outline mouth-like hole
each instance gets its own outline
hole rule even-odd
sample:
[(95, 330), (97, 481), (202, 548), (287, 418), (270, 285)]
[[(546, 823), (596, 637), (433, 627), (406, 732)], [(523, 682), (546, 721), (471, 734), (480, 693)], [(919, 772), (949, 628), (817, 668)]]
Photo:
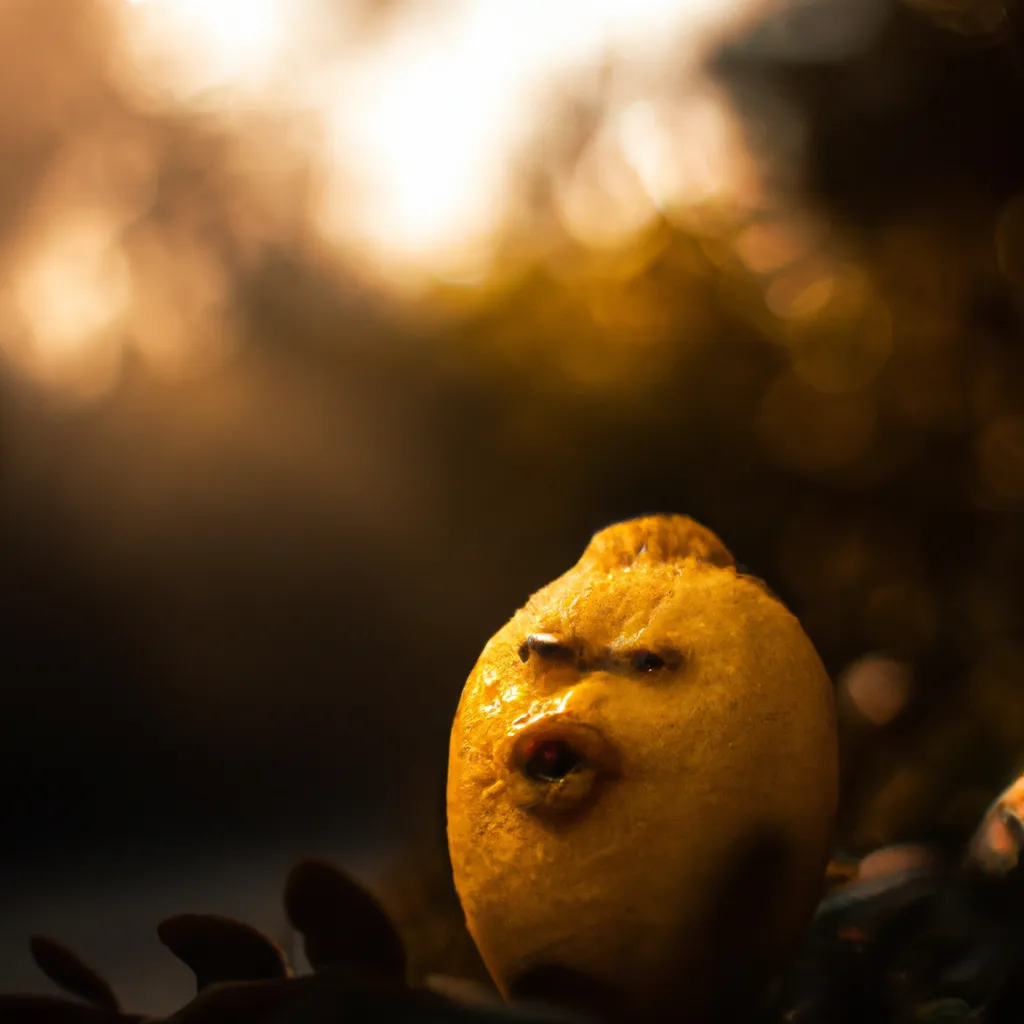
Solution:
[(544, 715), (527, 723), (509, 737), (509, 746), (503, 755), (509, 796), (518, 806), (538, 812), (564, 813), (581, 809), (596, 796), (601, 783), (618, 774), (618, 753), (602, 733), (594, 728), (559, 715)]
[(578, 771), (585, 770), (586, 764), (586, 757), (563, 738), (531, 739), (524, 748), (522, 755), (522, 772), (536, 782), (557, 782)]

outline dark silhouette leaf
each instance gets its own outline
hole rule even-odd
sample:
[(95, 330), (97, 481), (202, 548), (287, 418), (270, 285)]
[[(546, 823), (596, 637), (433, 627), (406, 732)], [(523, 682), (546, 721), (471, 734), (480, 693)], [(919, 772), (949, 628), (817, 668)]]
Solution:
[(279, 980), (289, 977), (289, 970), (282, 950), (271, 940), (253, 927), (226, 917), (214, 915), (183, 914), (163, 920), (157, 929), (160, 940), (195, 973), (198, 991), (218, 982)]
[(43, 936), (33, 936), (30, 940), (30, 948), (34, 961), (47, 977), (66, 992), (77, 996), (98, 1007), (116, 1011), (121, 1008), (115, 993), (107, 981), (85, 963), (71, 950), (56, 940)]
[(366, 968), (386, 977), (405, 978), (406, 954), (402, 940), (385, 911), (369, 893), (337, 868), (323, 861), (307, 858), (293, 868), (286, 883), (285, 906), (290, 922), (303, 935), (306, 956), (315, 970), (335, 965), (351, 965)]

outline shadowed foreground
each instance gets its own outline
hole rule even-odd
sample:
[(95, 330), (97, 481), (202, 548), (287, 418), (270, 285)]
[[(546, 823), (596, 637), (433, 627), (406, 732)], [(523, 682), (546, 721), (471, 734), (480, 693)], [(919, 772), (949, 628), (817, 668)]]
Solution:
[[(776, 986), (764, 1011), (743, 1018), (761, 1024), (877, 1024), (915, 1021), (924, 1024), (1009, 1024), (1019, 1020), (1024, 986), (1024, 874), (1018, 865), (1024, 844), (1019, 781), (989, 808), (964, 858), (962, 851), (912, 844), (880, 850), (858, 861), (833, 860), (827, 880), (830, 890), (820, 904), (799, 956)], [(38, 995), (0, 995), (0, 1024), (125, 1024), (147, 1020), (204, 1024), (308, 1024), (339, 1021), (525, 1021), (550, 1022), (580, 1020), (539, 1005), (505, 1006), (481, 983), (434, 975), (415, 985), (409, 983), (409, 955), (404, 940), (374, 897), (331, 864), (311, 859), (298, 863), (285, 882), (284, 903), (289, 921), (300, 935), (311, 973), (296, 975), (279, 945), (246, 923), (215, 915), (181, 914), (163, 921), (156, 930), (161, 941), (195, 975), (196, 997), (168, 1018), (154, 1018), (123, 1008), (109, 984), (62, 944), (40, 935), (31, 939), (32, 958), (47, 977), (72, 998)], [(574, 1004), (601, 1004), (576, 986), (568, 994)]]

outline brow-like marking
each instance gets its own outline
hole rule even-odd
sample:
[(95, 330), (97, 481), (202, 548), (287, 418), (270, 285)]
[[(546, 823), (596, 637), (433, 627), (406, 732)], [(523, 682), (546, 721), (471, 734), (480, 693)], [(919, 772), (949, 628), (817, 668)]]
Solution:
[(675, 648), (629, 643), (631, 644), (613, 645), (607, 652), (608, 661), (619, 671), (645, 675), (652, 675), (668, 672), (674, 672), (683, 667), (687, 659), (683, 652)]
[(685, 661), (684, 655), (676, 649), (662, 648), (655, 649), (637, 648), (628, 653), (628, 661), (632, 671), (643, 674), (651, 674), (659, 672), (672, 672), (681, 668)]
[(520, 646), (518, 650), (519, 657), (525, 664), (532, 653), (548, 661), (574, 661), (576, 657), (576, 651), (574, 646), (551, 634), (541, 633), (535, 633), (528, 636)]

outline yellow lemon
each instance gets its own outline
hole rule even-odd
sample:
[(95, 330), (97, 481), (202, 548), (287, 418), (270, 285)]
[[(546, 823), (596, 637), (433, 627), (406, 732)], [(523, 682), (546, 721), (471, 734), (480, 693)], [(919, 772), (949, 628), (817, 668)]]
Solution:
[(837, 802), (837, 749), (832, 687), (820, 659), (795, 617), (756, 580), (737, 571), (730, 553), (712, 533), (684, 516), (654, 516), (621, 523), (596, 534), (577, 565), (538, 593), (487, 643), (464, 688), (452, 732), (447, 796), (449, 844), (455, 882), (471, 933), (488, 969), (506, 998), (538, 998), (615, 1019), (670, 1012), (693, 1020), (728, 1016), (753, 1002), (798, 941), (821, 892)]

